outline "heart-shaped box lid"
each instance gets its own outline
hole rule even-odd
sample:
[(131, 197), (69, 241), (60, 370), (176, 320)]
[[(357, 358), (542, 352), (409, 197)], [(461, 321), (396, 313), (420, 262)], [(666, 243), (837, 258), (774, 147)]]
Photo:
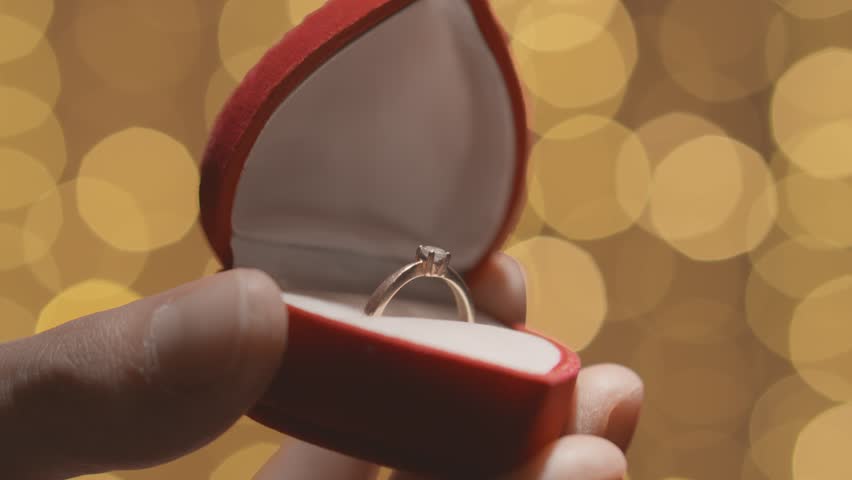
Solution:
[(369, 294), (388, 275), (411, 260), (418, 244), (432, 244), (453, 252), (452, 265), (474, 283), (515, 223), (521, 207), (529, 140), (522, 93), (502, 32), (485, 0), (331, 0), (283, 37), (248, 74), (220, 114), (203, 161), (201, 192), (202, 222), (211, 244), (226, 268), (247, 267), (263, 269), (281, 284), (290, 317), (288, 347), (275, 381), (250, 415), (264, 424), (316, 444), (387, 465), (422, 472), (488, 474), (517, 466), (562, 433), (579, 364), (577, 356), (555, 341), (525, 329), (522, 318), (508, 326), (478, 311), (476, 324), (449, 320), (454, 309), (443, 301), (450, 294), (428, 280), (413, 283), (382, 317), (367, 317), (362, 310)]

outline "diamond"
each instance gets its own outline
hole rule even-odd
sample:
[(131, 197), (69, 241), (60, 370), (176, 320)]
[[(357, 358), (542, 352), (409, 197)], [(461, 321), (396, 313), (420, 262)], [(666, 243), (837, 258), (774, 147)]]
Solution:
[(446, 274), (450, 262), (451, 254), (449, 252), (437, 247), (420, 245), (418, 248), (416, 254), (417, 259), (423, 261), (425, 269), (427, 275), (432, 276), (438, 276)]

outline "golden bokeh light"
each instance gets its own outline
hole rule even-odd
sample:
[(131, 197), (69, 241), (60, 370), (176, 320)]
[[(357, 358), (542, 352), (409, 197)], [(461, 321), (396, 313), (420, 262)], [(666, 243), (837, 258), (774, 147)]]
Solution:
[[(0, 271), (11, 270), (29, 263), (43, 257), (49, 249), (55, 238), (48, 235), (52, 232), (39, 232), (13, 224), (0, 223), (0, 249), (4, 254), (0, 256)], [(47, 233), (47, 237), (41, 234)]]
[(812, 420), (802, 431), (796, 443), (793, 458), (793, 475), (796, 480), (852, 478), (852, 458), (849, 454), (849, 446), (852, 441), (852, 404), (846, 404), (829, 409)]
[(301, 23), (308, 15), (316, 10), (324, 4), (326, 0), (289, 0), (289, 17), (292, 24), (297, 25)]
[(0, 147), (0, 165), (4, 171), (0, 179), (0, 211), (16, 209), (30, 204), (47, 192), (55, 187), (55, 182), (50, 172), (44, 167), (40, 161), (21, 151)]
[(568, 238), (577, 239), (592, 239), (606, 237), (627, 229), (639, 217), (647, 202), (650, 178), (650, 170), (643, 146), (632, 132), (616, 122), (603, 117), (584, 115), (564, 122), (548, 132), (533, 148), (530, 160), (531, 178), (529, 185), (529, 200), (536, 213), (552, 227)]
[(771, 115), (774, 138), (791, 161), (808, 173), (819, 177), (834, 178), (852, 175), (852, 163), (848, 160), (852, 147), (852, 98), (848, 94), (848, 87), (852, 82), (852, 49), (829, 48), (814, 53), (796, 63), (778, 81), (772, 100)]
[(258, 444), (243, 448), (226, 458), (213, 472), (210, 477), (210, 480), (231, 480), (244, 477), (251, 472), (257, 472), (266, 462), (281, 446), (271, 443), (258, 443)]
[(852, 324), (849, 320), (849, 312), (852, 312), (852, 275), (846, 275), (827, 282), (812, 291), (795, 309), (790, 328), (790, 346), (791, 360), (802, 376), (812, 387), (837, 401), (852, 401)]
[(204, 109), (205, 124), (208, 130), (212, 130), (219, 113), (238, 84), (237, 80), (222, 66), (215, 71), (208, 82), (205, 98)]
[(122, 477), (112, 473), (103, 473), (99, 474), (87, 475), (76, 477), (71, 480), (123, 480)]
[(34, 332), (36, 321), (35, 317), (30, 310), (20, 305), (11, 299), (0, 297), (0, 343), (16, 340), (30, 335)]
[(852, 11), (852, 4), (847, 0), (822, 0), (818, 1), (808, 0), (773, 0), (780, 6), (791, 14), (804, 19), (824, 19), (837, 16)]
[(186, 146), (164, 133), (146, 128), (129, 128), (105, 138), (87, 153), (80, 168), (79, 177), (100, 181), (80, 184), (76, 190), (78, 206), (82, 217), (90, 228), (106, 242), (119, 250), (138, 252), (155, 249), (177, 241), (187, 234), (198, 216), (198, 200), (194, 189), (188, 187), (199, 183), (198, 169)]
[[(595, 105), (617, 96), (623, 90), (634, 70), (637, 57), (636, 37), (632, 21), (619, 2), (600, 2), (614, 7), (611, 18), (596, 18), (569, 3), (557, 2), (530, 3), (520, 14), (516, 23), (511, 48), (516, 60), (520, 75), (525, 85), (534, 95), (555, 106), (562, 108), (580, 108)], [(562, 29), (562, 35), (558, 37), (545, 32)], [(585, 25), (582, 29), (571, 27), (578, 23)], [(577, 5), (589, 5), (588, 1)]]
[(250, 67), (256, 63), (270, 46), (276, 43), (291, 27), (289, 16), (289, 3), (273, 0), (229, 0), (225, 5), (219, 24), (218, 41), (220, 55), (227, 71), (237, 80), (241, 80)]
[(42, 285), (54, 293), (90, 278), (102, 278), (129, 286), (138, 276), (146, 263), (147, 253), (131, 253), (119, 251), (107, 244), (87, 226), (81, 217), (77, 205), (77, 191), (80, 186), (79, 179), (62, 183), (55, 191), (42, 197), (29, 208), (24, 225), (30, 239), (24, 246), (31, 272)]
[[(770, 85), (771, 79), (766, 65), (762, 60), (772, 21), (777, 10), (770, 2), (741, 2), (737, 0), (720, 0), (698, 3), (685, 0), (674, 0), (668, 4), (661, 21), (659, 37), (659, 47), (664, 64), (672, 78), (685, 90), (706, 101), (728, 101), (744, 97)], [(719, 25), (725, 25), (725, 35), (718, 35)], [(737, 15), (731, 15), (731, 10), (736, 10)]]
[(763, 246), (752, 255), (754, 270), (772, 287), (792, 298), (804, 298), (822, 284), (852, 271), (852, 252), (844, 250), (828, 250), (823, 247), (814, 246), (806, 239), (788, 238), (774, 241)]
[(792, 479), (792, 459), (795, 443), (800, 431), (813, 417), (830, 407), (832, 403), (812, 390), (800, 377), (795, 375), (783, 378), (767, 389), (755, 403), (749, 423), (749, 435), (752, 446), (749, 455), (757, 469), (771, 479)]
[(0, 64), (11, 61), (30, 54), (43, 37), (43, 32), (27, 22), (11, 16), (0, 13), (0, 31), (3, 35), (3, 42), (0, 42)]
[(527, 282), (527, 324), (532, 328), (564, 342), (574, 350), (582, 350), (592, 341), (600, 329), (606, 314), (606, 293), (600, 271), (592, 257), (574, 244), (552, 237), (536, 237), (515, 245), (505, 252), (520, 262), (525, 269)]
[(0, 64), (0, 85), (11, 87), (26, 91), (35, 96), (51, 107), (55, 105), (61, 90), (61, 81), (58, 62), (54, 51), (50, 43), (46, 40), (39, 43), (33, 52), (28, 55), (6, 64)]
[(732, 213), (741, 199), (744, 187), (742, 163), (735, 143), (727, 137), (717, 136), (703, 136), (680, 145), (661, 161), (654, 173), (654, 184), (649, 203), (651, 221), (662, 236), (671, 242), (704, 234), (717, 229)]
[(42, 32), (46, 30), (53, 16), (55, 6), (53, 0), (2, 0), (0, 3), (0, 14), (20, 19)]
[(777, 192), (772, 176), (761, 155), (746, 145), (727, 137), (707, 135), (689, 141), (674, 149), (660, 163), (655, 170), (649, 204), (649, 222), (655, 232), (686, 256), (701, 261), (711, 261), (727, 259), (750, 251), (760, 244), (768, 233), (777, 215)]
[(505, 243), (503, 249), (507, 248), (521, 241), (537, 236), (542, 233), (545, 227), (544, 221), (538, 216), (534, 208), (527, 204), (523, 209), (513, 231)]
[(36, 327), (36, 332), (42, 332), (56, 327), (69, 321), (94, 313), (122, 306), (140, 299), (140, 296), (126, 286), (105, 279), (90, 279), (70, 287), (61, 292), (44, 307), (39, 315)]
[(37, 127), (14, 137), (4, 139), (0, 142), (3, 146), (24, 152), (30, 156), (39, 160), (55, 179), (59, 179), (66, 168), (67, 158), (66, 143), (63, 129), (55, 115), (51, 113), (45, 121)]
[(220, 261), (217, 258), (213, 257), (206, 263), (204, 268), (202, 272), (202, 276), (204, 277), (208, 276), (213, 275), (220, 272), (223, 268)]
[(30, 92), (17, 88), (0, 85), (0, 105), (6, 112), (15, 112), (15, 115), (0, 115), (0, 138), (19, 135), (37, 127), (51, 115), (51, 107)]
[[(852, 246), (852, 222), (848, 222), (848, 211), (852, 203), (852, 184), (838, 180), (817, 178), (804, 174), (797, 174), (789, 177), (779, 184), (784, 210), (788, 211), (790, 219), (801, 229), (795, 233), (804, 234), (819, 243), (823, 243), (830, 248), (842, 248)], [(852, 158), (851, 152), (848, 158)]]
[(87, 65), (104, 80), (109, 87), (127, 92), (145, 92), (178, 84), (190, 73), (198, 61), (201, 41), (199, 32), (195, 30), (188, 32), (168, 32), (155, 28), (125, 2), (106, 2), (87, 9), (79, 9), (79, 13), (72, 26), (77, 47)]

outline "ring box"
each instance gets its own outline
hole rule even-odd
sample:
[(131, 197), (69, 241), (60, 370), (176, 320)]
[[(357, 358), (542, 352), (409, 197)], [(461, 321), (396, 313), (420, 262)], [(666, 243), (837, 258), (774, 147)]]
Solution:
[(330, 0), (269, 50), (238, 87), (219, 116), (203, 159), (200, 192), (202, 223), (212, 247), (226, 268), (248, 267), (264, 270), (280, 283), (289, 317), (288, 345), (275, 380), (248, 416), (267, 426), (316, 445), (406, 471), (443, 475), (490, 476), (516, 468), (564, 434), (580, 359), (557, 342), (524, 328), (524, 318), (506, 326), (478, 311), (476, 324), (457, 321), (447, 286), (423, 278), (407, 286), (382, 317), (367, 317), (362, 310), (371, 292), (390, 274), (412, 260), (417, 245), (429, 244), (450, 250), (453, 266), (471, 283), (481, 274), (485, 260), (502, 246), (522, 208), (529, 135), (522, 92), (501, 30), (486, 0)]

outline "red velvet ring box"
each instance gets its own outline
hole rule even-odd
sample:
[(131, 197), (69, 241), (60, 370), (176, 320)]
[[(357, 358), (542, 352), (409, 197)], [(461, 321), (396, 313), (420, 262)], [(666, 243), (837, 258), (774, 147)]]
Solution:
[(226, 268), (247, 267), (265, 270), (281, 284), (290, 321), (288, 346), (275, 381), (249, 415), (269, 427), (320, 446), (407, 471), (445, 475), (489, 476), (516, 468), (560, 436), (566, 424), (580, 359), (559, 343), (523, 328), (523, 318), (509, 327), (478, 311), (476, 324), (457, 321), (449, 290), (436, 279), (420, 279), (406, 287), (381, 318), (362, 314), (368, 296), (392, 272), (413, 261), (417, 245), (430, 244), (452, 251), (452, 265), (468, 279), (475, 278), (487, 257), (498, 249), (515, 223), (522, 201), (529, 141), (522, 92), (501, 30), (485, 0), (332, 0), (283, 37), (250, 72), (221, 112), (204, 158), (201, 191), (202, 221), (210, 242)]

